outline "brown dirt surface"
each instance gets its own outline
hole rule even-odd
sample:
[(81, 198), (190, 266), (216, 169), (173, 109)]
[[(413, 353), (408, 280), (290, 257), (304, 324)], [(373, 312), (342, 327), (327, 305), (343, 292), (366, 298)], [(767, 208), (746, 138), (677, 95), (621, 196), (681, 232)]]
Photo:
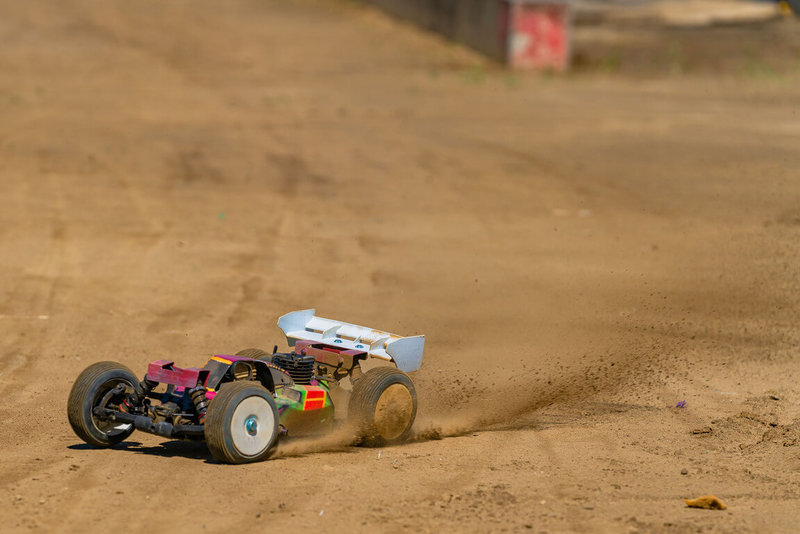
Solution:
[[(741, 30), (707, 31), (708, 57), (699, 32), (673, 34), (691, 68), (658, 67), (639, 75), (626, 56), (586, 61), (575, 74), (561, 78), (506, 73), (460, 48), (358, 6), (319, 0), (22, 2), (0, 1), (0, 442), (0, 530), (7, 532), (173, 531), (489, 532), (789, 532), (800, 522), (800, 390), (798, 308), (800, 281), (800, 62), (792, 46), (771, 47), (765, 33), (752, 43), (754, 70), (721, 67), (712, 77), (699, 66), (726, 48), (741, 50)], [(212, 354), (283, 343), (274, 321), (284, 312), (315, 306), (321, 315), (400, 333), (428, 336), (424, 366), (414, 377), (421, 400), (414, 442), (384, 449), (354, 447), (342, 436), (283, 443), (274, 459), (245, 467), (216, 464), (204, 446), (137, 433), (113, 450), (89, 449), (70, 431), (66, 415), (66, 397), (77, 374), (92, 362), (111, 358), (142, 374), (148, 361), (166, 357), (183, 366), (200, 365)], [(729, 506), (723, 513), (687, 508), (682, 500), (712, 493)], [(782, 21), (760, 28), (796, 45), (797, 24)]]

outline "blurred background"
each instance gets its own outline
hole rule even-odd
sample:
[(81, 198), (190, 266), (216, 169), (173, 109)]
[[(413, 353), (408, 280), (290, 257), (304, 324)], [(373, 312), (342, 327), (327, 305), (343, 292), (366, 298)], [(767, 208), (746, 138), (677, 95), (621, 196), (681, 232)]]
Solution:
[[(95, 503), (116, 502), (129, 528), (200, 528), (463, 531), (790, 531), (797, 523), (798, 357), (800, 23), (793, 3), (738, 0), (583, 0), (572, 3), (404, 0), (65, 1), (0, 3), (0, 390), (1, 522), (13, 531), (81, 531), (108, 526)], [(209, 355), (284, 344), (274, 321), (285, 312), (314, 306), (319, 315), (408, 335), (427, 335), (425, 361), (414, 379), (421, 394), (417, 441), (379, 452), (336, 442), (302, 444), (263, 464), (234, 468), (214, 464), (203, 447), (141, 435), (113, 450), (82, 449), (66, 422), (65, 401), (75, 375), (95, 360), (117, 360), (139, 373), (155, 358), (200, 366)], [(713, 491), (734, 513), (686, 511), (681, 500)]]

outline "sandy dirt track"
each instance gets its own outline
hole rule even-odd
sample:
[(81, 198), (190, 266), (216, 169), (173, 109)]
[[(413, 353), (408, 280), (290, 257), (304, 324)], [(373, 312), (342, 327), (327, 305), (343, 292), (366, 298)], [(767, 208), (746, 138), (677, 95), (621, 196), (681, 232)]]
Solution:
[[(293, 528), (333, 531), (426, 532), (790, 532), (800, 523), (800, 391), (798, 309), (800, 283), (800, 84), (796, 69), (778, 77), (694, 74), (615, 78), (595, 70), (560, 80), (509, 75), (458, 48), (364, 9), (321, 1), (0, 2), (0, 530), (7, 532), (149, 531), (153, 530), (261, 532)], [(66, 423), (66, 398), (75, 376), (92, 362), (112, 358), (142, 374), (148, 361), (164, 357), (195, 366), (212, 354), (283, 343), (274, 321), (284, 312), (308, 307), (324, 315), (405, 334), (427, 334), (425, 365), (414, 377), (421, 395), (416, 442), (380, 450), (352, 447), (344, 440), (287, 442), (270, 462), (238, 467), (216, 464), (203, 446), (137, 434), (113, 450), (94, 450), (82, 445)], [(712, 492), (729, 504), (725, 513), (687, 509), (681, 500)]]

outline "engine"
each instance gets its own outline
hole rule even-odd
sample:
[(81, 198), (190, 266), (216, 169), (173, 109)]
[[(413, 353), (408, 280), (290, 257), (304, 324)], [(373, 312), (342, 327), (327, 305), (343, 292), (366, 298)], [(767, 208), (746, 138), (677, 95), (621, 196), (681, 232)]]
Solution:
[(309, 355), (305, 356), (293, 352), (291, 353), (275, 353), (272, 357), (272, 363), (287, 372), (295, 383), (309, 385), (314, 375), (315, 358)]

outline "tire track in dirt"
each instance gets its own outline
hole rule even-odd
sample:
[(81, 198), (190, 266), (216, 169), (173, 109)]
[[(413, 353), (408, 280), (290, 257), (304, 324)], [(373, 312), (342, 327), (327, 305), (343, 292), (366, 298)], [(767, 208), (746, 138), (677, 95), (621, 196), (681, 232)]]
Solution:
[[(33, 268), (36, 274), (17, 274), (13, 292), (8, 300), (18, 311), (22, 302), (27, 316), (37, 316), (36, 326), (29, 326), (17, 331), (17, 336), (3, 337), (19, 339), (4, 351), (6, 355), (1, 359), (3, 379), (0, 383), (0, 395), (15, 380), (30, 361), (29, 355), (41, 354), (47, 342), (47, 337), (54, 316), (57, 299), (66, 287), (62, 272), (68, 256), (72, 254), (68, 249), (66, 238), (66, 228), (63, 217), (63, 194), (58, 178), (49, 177), (47, 189), (54, 198), (57, 208), (51, 215), (50, 231), (46, 232), (45, 228), (40, 228), (40, 239), (36, 245), (46, 250), (42, 259)], [(26, 209), (26, 199), (37, 198), (29, 181), (23, 181), (23, 187), (19, 195), (20, 201), (17, 205), (17, 212), (22, 207), (25, 226), (35, 226), (39, 221), (35, 211)], [(30, 365), (39, 372), (47, 374), (47, 366), (40, 361), (33, 360)], [(24, 389), (14, 397), (24, 403), (28, 398)]]
[[(5, 438), (16, 441), (23, 452), (30, 444), (40, 442), (40, 427), (52, 426), (53, 422), (47, 414), (41, 413), (40, 398), (49, 389), (59, 375), (51, 360), (40, 356), (50, 354), (55, 332), (54, 322), (59, 322), (68, 311), (59, 308), (61, 302), (69, 298), (70, 289), (67, 279), (77, 263), (77, 251), (71, 241), (65, 220), (65, 198), (60, 176), (49, 175), (44, 178), (46, 195), (36, 194), (31, 181), (21, 180), (18, 201), (14, 203), (21, 224), (29, 228), (36, 228), (39, 236), (31, 257), (37, 259), (36, 263), (24, 265), (12, 278), (14, 287), (9, 300), (13, 310), (19, 311), (20, 307), (38, 313), (35, 319), (16, 319), (15, 336), (2, 336), (12, 341), (2, 349), (3, 372), (0, 376), (0, 393), (14, 398), (14, 414), (2, 414), (4, 430), (11, 423), (16, 435)], [(67, 459), (43, 455), (32, 460), (28, 455), (8, 452), (5, 459), (13, 468), (4, 473), (5, 488), (9, 501), (17, 504), (17, 497), (10, 494), (19, 489), (18, 484), (25, 480), (37, 481), (68, 463)], [(53, 207), (46, 222), (41, 220), (37, 211), (29, 209), (27, 205), (31, 198)], [(50, 386), (29, 382), (30, 375), (40, 377)], [(31, 420), (28, 414), (37, 414)], [(8, 393), (13, 386), (13, 394)]]

